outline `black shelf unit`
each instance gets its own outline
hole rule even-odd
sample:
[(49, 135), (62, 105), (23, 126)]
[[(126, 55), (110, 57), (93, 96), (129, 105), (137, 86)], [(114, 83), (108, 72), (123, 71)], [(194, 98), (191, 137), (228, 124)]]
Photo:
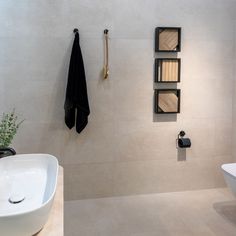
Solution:
[[(154, 99), (154, 103), (155, 109), (154, 107), (155, 113), (160, 114), (175, 114), (180, 113), (180, 106), (181, 94), (181, 90), (179, 89), (155, 89)], [(173, 93), (177, 96), (178, 100), (176, 106), (177, 104), (176, 111), (170, 111), (166, 112), (162, 111), (160, 107), (159, 106), (159, 95), (162, 93), (166, 93), (168, 92)]]
[[(158, 52), (180, 52), (181, 50), (181, 27), (157, 27), (155, 31), (155, 51)], [(172, 50), (168, 50), (162, 49), (160, 47), (160, 34), (164, 31), (169, 31), (167, 30), (172, 31), (176, 31), (178, 35), (177, 43), (176, 48)]]
[[(179, 58), (156, 58), (155, 61), (155, 77), (154, 81), (157, 83), (164, 83), (162, 84), (169, 83), (178, 83), (180, 82), (181, 68), (181, 59)], [(170, 61), (177, 62), (178, 64), (177, 80), (169, 81), (163, 81), (162, 74), (163, 76), (162, 72), (162, 68), (163, 62), (167, 62)]]

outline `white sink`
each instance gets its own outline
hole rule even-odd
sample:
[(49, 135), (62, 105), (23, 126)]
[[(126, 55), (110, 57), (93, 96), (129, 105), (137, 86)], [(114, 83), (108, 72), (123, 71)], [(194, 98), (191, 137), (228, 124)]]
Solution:
[(56, 189), (58, 172), (58, 161), (54, 156), (46, 154), (25, 154), (21, 155), (18, 155), (7, 157), (0, 159), (0, 236), (30, 236), (41, 230), (48, 218), (53, 201)]

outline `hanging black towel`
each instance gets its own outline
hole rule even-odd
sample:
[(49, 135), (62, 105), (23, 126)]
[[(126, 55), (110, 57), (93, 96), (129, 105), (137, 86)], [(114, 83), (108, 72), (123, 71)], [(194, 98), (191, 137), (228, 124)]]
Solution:
[(75, 35), (74, 44), (73, 42), (72, 52), (70, 60), (68, 79), (66, 93), (66, 97), (64, 106), (65, 112), (65, 122), (69, 129), (74, 127), (76, 120), (76, 131), (79, 133), (84, 129), (88, 122), (88, 117), (90, 113), (89, 103), (88, 101), (86, 81), (84, 66), (82, 55), (79, 42), (79, 34), (77, 29), (74, 30)]

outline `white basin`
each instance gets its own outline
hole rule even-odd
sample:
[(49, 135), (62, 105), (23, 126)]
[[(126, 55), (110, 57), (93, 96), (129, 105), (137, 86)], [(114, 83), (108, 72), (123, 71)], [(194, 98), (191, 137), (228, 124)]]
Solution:
[(53, 201), (56, 189), (58, 172), (58, 162), (55, 156), (45, 154), (25, 154), (21, 155), (18, 155), (7, 157), (0, 159), (0, 236), (30, 236), (41, 230), (48, 218)]
[(227, 164), (223, 164), (221, 167), (223, 171), (224, 177), (228, 187), (230, 188), (232, 192), (235, 196), (236, 198), (236, 163), (229, 163)]

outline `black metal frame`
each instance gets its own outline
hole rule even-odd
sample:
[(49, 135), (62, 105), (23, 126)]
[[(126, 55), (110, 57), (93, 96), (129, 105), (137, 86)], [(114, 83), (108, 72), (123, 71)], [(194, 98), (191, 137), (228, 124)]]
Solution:
[[(181, 72), (181, 59), (179, 58), (156, 58), (155, 61), (155, 82), (158, 83), (178, 83), (180, 82)], [(176, 81), (162, 81), (162, 65), (163, 61), (177, 61), (178, 63), (178, 80)], [(160, 73), (159, 72), (159, 62), (160, 64)], [(159, 81), (159, 77), (158, 75), (160, 74), (160, 80)]]
[[(155, 95), (154, 97), (155, 101), (154, 105), (155, 103), (155, 113), (160, 114), (175, 114), (180, 113), (180, 106), (181, 94), (181, 90), (179, 89), (155, 89)], [(164, 91), (175, 92), (178, 98), (178, 103), (177, 112), (165, 112), (159, 111), (158, 107), (159, 101), (159, 96), (160, 92), (161, 92)]]
[[(158, 52), (180, 52), (181, 50), (181, 27), (157, 27), (155, 31), (155, 51)], [(168, 29), (177, 30), (178, 32), (178, 45), (176, 49), (177, 50), (161, 50), (159, 47), (159, 35), (160, 31), (166, 30), (164, 29)]]

